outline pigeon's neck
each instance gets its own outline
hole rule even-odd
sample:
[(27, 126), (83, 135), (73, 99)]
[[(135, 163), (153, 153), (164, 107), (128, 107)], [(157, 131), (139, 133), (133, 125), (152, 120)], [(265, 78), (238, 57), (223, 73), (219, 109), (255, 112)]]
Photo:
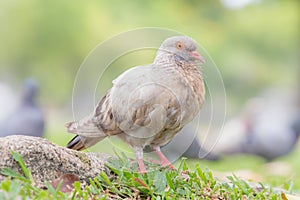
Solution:
[(203, 80), (200, 69), (199, 69), (197, 64), (190, 62), (189, 62), (184, 59), (183, 58), (171, 53), (163, 51), (158, 51), (157, 55), (154, 61), (154, 67), (159, 69), (164, 68), (163, 71), (168, 71), (173, 73), (172, 76), (173, 76), (175, 72), (179, 77), (183, 79), (190, 88), (195, 96), (195, 100), (197, 101), (197, 105), (199, 105), (199, 110), (204, 101), (205, 91), (204, 83)]
[(169, 52), (158, 50), (157, 54), (153, 63), (155, 65), (159, 66), (163, 66), (171, 64), (176, 64), (175, 59), (175, 55)]
[(157, 66), (177, 66), (180, 68), (184, 69), (184, 70), (192, 68), (198, 68), (198, 64), (196, 63), (190, 62), (179, 56), (173, 53), (161, 50), (158, 50), (156, 57), (153, 64)]

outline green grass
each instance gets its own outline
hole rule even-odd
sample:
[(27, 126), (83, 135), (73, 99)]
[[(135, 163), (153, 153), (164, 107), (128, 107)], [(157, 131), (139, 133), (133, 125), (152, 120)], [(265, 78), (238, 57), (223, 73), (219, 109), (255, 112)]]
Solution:
[[(253, 178), (249, 178), (251, 180), (258, 182), (263, 182), (265, 186), (270, 186), (274, 188), (279, 188), (284, 189), (293, 193), (300, 194), (300, 156), (299, 158), (300, 150), (300, 145), (299, 145), (288, 155), (275, 160), (274, 162), (281, 162), (289, 166), (291, 171), (286, 174), (278, 174), (270, 173), (269, 169), (266, 167), (267, 163), (262, 159), (256, 156), (244, 155), (237, 155), (225, 156), (218, 161), (196, 160), (188, 159), (183, 162), (186, 162), (190, 171), (194, 171), (201, 167), (201, 169), (210, 169), (205, 171), (212, 171), (213, 176), (217, 176), (217, 173), (225, 173), (232, 176), (239, 170), (246, 170), (254, 173), (259, 175), (263, 179), (257, 180)], [(127, 145), (122, 143), (114, 138), (109, 139), (105, 139), (104, 141), (100, 142), (92, 148), (87, 150), (93, 152), (102, 152), (114, 155), (114, 148), (116, 151), (129, 152), (125, 155), (129, 157), (134, 157)], [(63, 146), (74, 136), (65, 132), (65, 130), (61, 130), (56, 132), (51, 130), (52, 135), (47, 135), (49, 140)], [(178, 161), (174, 166), (179, 167), (182, 161)], [(243, 178), (245, 180), (249, 180), (247, 178)]]
[[(214, 172), (229, 173), (233, 174), (234, 173), (241, 170), (248, 171), (255, 174), (259, 176), (261, 181), (273, 187), (279, 188), (283, 188), (287, 190), (291, 190), (296, 193), (300, 194), (300, 156), (299, 158), (300, 150), (299, 144), (290, 154), (270, 162), (267, 162), (261, 158), (256, 156), (246, 155), (231, 155), (222, 157), (219, 161), (195, 160), (189, 159), (187, 162), (192, 169), (194, 168), (196, 164), (200, 162), (202, 168), (209, 168)], [(288, 171), (285, 171), (285, 169), (282, 169), (280, 174), (272, 172), (272, 168), (267, 166), (271, 164), (275, 164), (273, 168), (277, 168), (276, 163), (280, 163), (288, 167)]]
[(93, 179), (90, 180), (88, 185), (83, 185), (79, 182), (75, 182), (73, 191), (68, 193), (64, 193), (60, 191), (61, 184), (58, 184), (58, 188), (54, 188), (47, 182), (47, 189), (41, 189), (33, 186), (33, 180), (29, 170), (26, 167), (21, 157), (17, 154), (12, 152), (14, 158), (23, 170), (24, 175), (19, 174), (5, 167), (1, 173), (9, 177), (0, 184), (0, 199), (96, 199), (122, 199), (126, 198), (131, 199), (137, 198), (146, 199), (246, 199), (281, 199), (280, 194), (273, 193), (272, 189), (263, 185), (258, 189), (253, 188), (245, 181), (233, 176), (227, 178), (231, 181), (225, 182), (220, 182), (215, 179), (211, 171), (202, 169), (199, 164), (195, 164), (195, 169), (191, 170), (184, 159), (181, 161), (177, 170), (170, 170), (167, 168), (162, 169), (161, 167), (153, 164), (147, 163), (148, 173), (144, 174), (137, 173), (136, 164), (132, 164), (132, 160), (127, 158), (125, 154), (118, 155), (118, 159), (112, 159), (107, 163), (107, 167), (112, 171), (113, 175), (108, 175), (103, 172)]

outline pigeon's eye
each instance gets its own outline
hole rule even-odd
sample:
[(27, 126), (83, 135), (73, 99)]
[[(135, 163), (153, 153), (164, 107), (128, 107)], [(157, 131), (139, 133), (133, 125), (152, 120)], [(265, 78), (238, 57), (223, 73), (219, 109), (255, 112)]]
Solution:
[(176, 44), (176, 48), (179, 50), (181, 50), (185, 47), (184, 46), (181, 42), (177, 42)]

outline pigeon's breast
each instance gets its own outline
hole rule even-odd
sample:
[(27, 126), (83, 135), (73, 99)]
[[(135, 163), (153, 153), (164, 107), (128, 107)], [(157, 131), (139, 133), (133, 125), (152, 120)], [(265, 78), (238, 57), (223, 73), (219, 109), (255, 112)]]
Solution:
[(184, 125), (189, 122), (197, 115), (201, 108), (204, 102), (205, 95), (205, 91), (204, 82), (200, 71), (197, 66), (193, 65), (187, 65), (189, 66), (184, 68), (182, 67), (174, 67), (168, 70), (168, 74), (165, 78), (161, 77), (158, 81), (170, 88), (170, 92), (175, 96), (180, 106), (182, 122)]

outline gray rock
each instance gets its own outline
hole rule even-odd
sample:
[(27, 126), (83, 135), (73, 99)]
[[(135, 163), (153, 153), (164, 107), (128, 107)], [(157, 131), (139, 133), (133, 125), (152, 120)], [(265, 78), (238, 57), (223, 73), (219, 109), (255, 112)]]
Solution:
[[(90, 178), (96, 177), (100, 172), (104, 171), (109, 175), (110, 171), (103, 165), (110, 156), (106, 154), (80, 152), (61, 147), (50, 142), (45, 139), (39, 137), (35, 137), (18, 135), (14, 135), (0, 138), (0, 171), (5, 167), (10, 168), (22, 174), (22, 170), (12, 156), (11, 151), (19, 153), (22, 157), (27, 167), (31, 172), (36, 186), (41, 187), (45, 187), (45, 183), (48, 181), (52, 181), (65, 174), (73, 174), (79, 177), (82, 182), (86, 182)], [(0, 182), (4, 180), (6, 177), (0, 174)]]

